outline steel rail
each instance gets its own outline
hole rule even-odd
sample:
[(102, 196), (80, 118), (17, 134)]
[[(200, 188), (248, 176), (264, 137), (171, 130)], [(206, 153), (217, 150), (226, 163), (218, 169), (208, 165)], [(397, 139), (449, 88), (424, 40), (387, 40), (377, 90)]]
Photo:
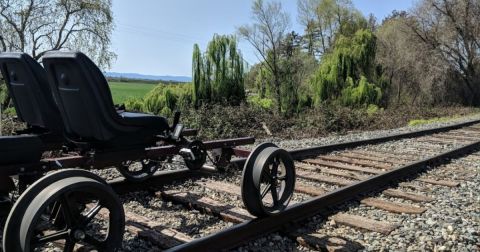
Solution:
[[(167, 171), (160, 171), (155, 174), (150, 178), (140, 183), (136, 182), (129, 181), (122, 177), (106, 182), (111, 185), (115, 192), (119, 194), (123, 194), (131, 192), (140, 190), (144, 190), (150, 187), (159, 186), (172, 183), (172, 181), (178, 182), (184, 180), (193, 178), (197, 178), (214, 174), (217, 170), (213, 167), (206, 165), (204, 167), (196, 171), (193, 171), (186, 168), (182, 169)], [(232, 160), (231, 164), (238, 165), (238, 160)]]
[[(449, 162), (449, 158), (467, 154), (480, 148), (480, 141), (472, 143), (440, 154), (432, 157), (410, 163), (406, 165), (392, 170), (335, 190), (289, 207), (284, 211), (274, 216), (263, 218), (259, 218), (236, 225), (224, 230), (179, 246), (174, 247), (166, 251), (219, 251), (229, 249), (266, 234), (278, 231), (315, 215), (322, 214), (326, 215), (332, 212), (332, 208), (344, 202), (352, 199), (365, 197), (367, 193), (375, 192), (389, 185), (393, 185), (408, 177), (412, 177), (420, 172), (425, 170), (430, 166), (436, 165), (442, 163)], [(311, 151), (306, 148), (306, 152)]]
[(448, 131), (470, 126), (476, 124), (480, 123), (480, 120), (471, 120), (473, 121), (464, 122), (436, 128), (422, 130), (403, 133), (394, 134), (382, 137), (378, 137), (362, 140), (345, 142), (341, 143), (331, 144), (321, 146), (301, 149), (290, 151), (291, 154), (294, 159), (304, 159), (309, 157), (318, 155), (337, 150), (352, 148), (365, 145), (382, 143), (384, 142), (416, 137)]
[[(403, 133), (394, 134), (381, 137), (378, 137), (361, 140), (356, 140), (345, 142), (336, 143), (312, 147), (290, 150), (289, 152), (295, 160), (300, 160), (334, 151), (357, 147), (371, 144), (375, 144), (398, 140), (408, 138), (418, 137), (457, 129), (470, 126), (476, 124), (480, 123), (480, 120), (473, 120), (471, 121), (465, 122), (429, 129), (415, 131)], [(244, 163), (246, 160), (246, 158), (237, 158), (235, 160), (239, 167), (243, 168)], [(242, 156), (248, 155), (248, 151), (238, 149), (234, 148), (235, 152), (237, 152)]]
[(108, 181), (107, 183), (113, 188), (115, 192), (119, 194), (123, 194), (132, 192), (156, 186), (160, 186), (166, 184), (170, 184), (174, 181), (179, 182), (187, 179), (199, 177), (209, 175), (216, 171), (214, 169), (203, 168), (197, 171), (193, 171), (185, 168), (185, 169), (176, 170), (168, 171), (162, 171), (158, 172), (153, 176), (147, 180), (143, 181), (139, 183), (129, 181), (124, 178), (120, 178)]

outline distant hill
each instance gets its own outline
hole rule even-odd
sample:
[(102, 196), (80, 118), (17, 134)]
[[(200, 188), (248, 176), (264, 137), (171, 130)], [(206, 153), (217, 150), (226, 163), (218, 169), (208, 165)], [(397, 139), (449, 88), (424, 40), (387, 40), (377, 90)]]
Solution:
[(165, 75), (167, 76), (147, 75), (135, 73), (125, 73), (111, 72), (107, 72), (105, 73), (106, 77), (115, 78), (122, 78), (131, 79), (142, 80), (159, 81), (163, 81), (184, 82), (191, 82), (191, 77), (185, 76), (173, 76)]

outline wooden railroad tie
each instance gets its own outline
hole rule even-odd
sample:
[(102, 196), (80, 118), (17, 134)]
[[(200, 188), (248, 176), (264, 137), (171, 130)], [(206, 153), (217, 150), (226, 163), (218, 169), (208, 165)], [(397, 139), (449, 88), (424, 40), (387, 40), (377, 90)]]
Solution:
[(397, 224), (392, 224), (388, 222), (382, 221), (373, 220), (365, 217), (355, 215), (339, 213), (333, 216), (332, 218), (336, 224), (346, 225), (352, 227), (365, 230), (381, 233), (387, 235), (400, 226)]

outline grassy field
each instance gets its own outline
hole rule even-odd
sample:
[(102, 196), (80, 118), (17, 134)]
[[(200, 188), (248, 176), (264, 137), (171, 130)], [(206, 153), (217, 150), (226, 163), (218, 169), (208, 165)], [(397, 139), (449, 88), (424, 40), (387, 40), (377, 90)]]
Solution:
[(115, 104), (121, 104), (125, 102), (129, 97), (142, 98), (152, 89), (157, 85), (137, 82), (109, 82), (110, 87), (113, 99)]

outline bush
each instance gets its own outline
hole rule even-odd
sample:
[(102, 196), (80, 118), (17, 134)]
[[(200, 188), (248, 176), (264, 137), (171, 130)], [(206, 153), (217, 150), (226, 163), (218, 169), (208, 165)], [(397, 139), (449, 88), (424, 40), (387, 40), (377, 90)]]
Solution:
[(192, 101), (191, 96), (191, 88), (189, 84), (167, 85), (163, 84), (159, 84), (146, 95), (143, 102), (143, 111), (151, 113), (163, 115), (168, 116), (172, 115), (175, 110), (183, 108), (190, 106)]
[(2, 111), (2, 117), (15, 117), (17, 115), (16, 112), (15, 108), (13, 107), (8, 107), (8, 108)]
[(377, 105), (371, 104), (369, 104), (367, 108), (367, 109), (366, 113), (367, 111), (368, 116), (372, 116), (378, 113), (379, 112), (383, 111), (383, 107), (381, 110)]
[(273, 100), (268, 98), (261, 98), (260, 96), (256, 95), (248, 97), (248, 104), (256, 108), (259, 108), (267, 110), (271, 110), (273, 106)]
[(143, 104), (143, 99), (130, 97), (125, 102), (125, 106), (127, 111), (142, 112), (143, 110), (144, 102)]

